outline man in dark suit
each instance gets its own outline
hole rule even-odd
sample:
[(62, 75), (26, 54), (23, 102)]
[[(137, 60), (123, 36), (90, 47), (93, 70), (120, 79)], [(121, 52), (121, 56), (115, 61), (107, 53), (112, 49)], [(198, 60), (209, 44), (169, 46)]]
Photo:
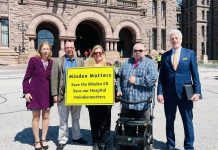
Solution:
[[(199, 78), (198, 69), (197, 67), (196, 56), (193, 50), (186, 49), (181, 47), (182, 39), (182, 33), (178, 30), (174, 29), (169, 32), (170, 43), (172, 44), (172, 49), (166, 52), (162, 55), (160, 71), (157, 92), (157, 99), (159, 103), (164, 103), (164, 107), (166, 119), (166, 125), (167, 147), (170, 150), (175, 150), (175, 141), (174, 124), (176, 113), (177, 105), (183, 122), (185, 136), (184, 145), (184, 150), (194, 150), (193, 144), (194, 142), (194, 131), (192, 119), (193, 119), (193, 115), (192, 111), (193, 107), (193, 102), (198, 101), (201, 93), (201, 86)], [(193, 86), (194, 94), (190, 100), (188, 100), (184, 90), (184, 84), (192, 84)]]

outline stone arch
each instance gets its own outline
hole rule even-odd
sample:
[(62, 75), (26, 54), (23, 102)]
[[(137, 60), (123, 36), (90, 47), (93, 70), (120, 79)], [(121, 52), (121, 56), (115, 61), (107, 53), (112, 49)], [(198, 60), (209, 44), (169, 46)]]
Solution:
[(30, 23), (28, 27), (28, 30), (26, 32), (27, 35), (36, 35), (36, 29), (39, 24), (43, 22), (48, 22), (53, 24), (56, 25), (59, 31), (59, 36), (66, 36), (66, 31), (64, 26), (64, 22), (58, 17), (52, 14), (40, 14), (36, 16)]
[(128, 28), (133, 32), (134, 32), (136, 41), (141, 40), (141, 33), (140, 29), (137, 24), (132, 21), (128, 20), (124, 20), (122, 21), (116, 25), (114, 32), (114, 36), (113, 36), (114, 38), (119, 39), (119, 33), (122, 28)]
[(98, 12), (91, 10), (85, 10), (87, 11), (83, 11), (75, 15), (70, 22), (68, 28), (67, 32), (67, 36), (71, 36), (75, 37), (76, 29), (80, 22), (87, 20), (93, 21), (94, 22), (98, 24), (104, 31), (103, 31), (105, 34), (105, 38), (110, 38), (114, 37), (112, 35), (112, 29), (110, 24), (106, 17), (101, 14)]

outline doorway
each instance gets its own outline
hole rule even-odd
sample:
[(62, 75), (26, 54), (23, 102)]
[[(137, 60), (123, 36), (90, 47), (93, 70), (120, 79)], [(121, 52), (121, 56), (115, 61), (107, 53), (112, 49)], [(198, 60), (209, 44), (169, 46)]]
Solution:
[(81, 56), (84, 57), (84, 54), (87, 50), (88, 54), (89, 56), (92, 49), (96, 44), (100, 44), (104, 49), (105, 47), (104, 42), (104, 38), (103, 34), (102, 29), (97, 23), (90, 21), (82, 21), (77, 27), (76, 32), (76, 36), (75, 45), (76, 51), (80, 50)]
[(60, 48), (60, 46), (58, 38), (59, 34), (58, 30), (53, 24), (47, 23), (42, 23), (37, 27), (36, 31), (37, 35), (36, 33), (35, 48), (35, 49), (39, 49), (38, 48), (41, 42), (46, 41), (52, 46), (52, 57), (56, 57), (60, 56), (58, 55)]
[(134, 35), (132, 34), (131, 30), (130, 30), (127, 28), (122, 28), (119, 33), (119, 39), (120, 39), (118, 43), (118, 50), (120, 53), (121, 57), (127, 58), (131, 57), (132, 53), (132, 49), (134, 45), (135, 41)]

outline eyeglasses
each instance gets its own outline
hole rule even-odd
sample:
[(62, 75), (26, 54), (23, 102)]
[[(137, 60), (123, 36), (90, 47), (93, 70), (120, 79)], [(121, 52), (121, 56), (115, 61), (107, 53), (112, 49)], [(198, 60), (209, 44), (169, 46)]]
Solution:
[(94, 52), (94, 55), (102, 55), (102, 52)]
[(134, 50), (135, 53), (140, 52), (140, 53), (144, 51), (141, 49), (137, 50)]

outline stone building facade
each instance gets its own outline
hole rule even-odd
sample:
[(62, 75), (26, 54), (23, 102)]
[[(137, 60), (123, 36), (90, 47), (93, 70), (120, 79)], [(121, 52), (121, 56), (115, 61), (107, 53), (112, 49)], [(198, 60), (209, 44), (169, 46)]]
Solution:
[(183, 46), (188, 48), (193, 49), (197, 52), (198, 60), (203, 62), (207, 62), (207, 60), (217, 60), (218, 58), (218, 1), (216, 0), (184, 0), (182, 1), (181, 2), (181, 7), (182, 23), (181, 23), (183, 35), (184, 36), (183, 41)]
[(96, 44), (101, 44), (105, 48), (107, 58), (131, 57), (132, 45), (137, 42), (142, 42), (145, 46), (152, 53), (162, 50), (168, 50), (170, 47), (167, 37), (167, 32), (171, 29), (176, 27), (176, 0), (116, 0), (0, 0), (0, 26), (1, 32), (0, 41), (0, 64), (15, 63), (19, 63), (19, 57), (26, 55), (28, 58), (35, 55), (40, 42), (46, 40), (52, 43), (53, 57), (58, 57), (64, 53), (64, 42), (68, 40), (73, 41), (76, 47), (76, 50), (80, 50), (82, 55)]
[(212, 32), (212, 36), (211, 41), (212, 41), (211, 46), (211, 50), (212, 48), (211, 53), (209, 50), (210, 54), (209, 52), (210, 56), (209, 54), (210, 57), (208, 58), (212, 59), (216, 59), (217, 61), (218, 57), (218, 1), (213, 0), (213, 3), (211, 4), (213, 7), (212, 11), (211, 13), (213, 14), (212, 17), (213, 24), (211, 34)]

